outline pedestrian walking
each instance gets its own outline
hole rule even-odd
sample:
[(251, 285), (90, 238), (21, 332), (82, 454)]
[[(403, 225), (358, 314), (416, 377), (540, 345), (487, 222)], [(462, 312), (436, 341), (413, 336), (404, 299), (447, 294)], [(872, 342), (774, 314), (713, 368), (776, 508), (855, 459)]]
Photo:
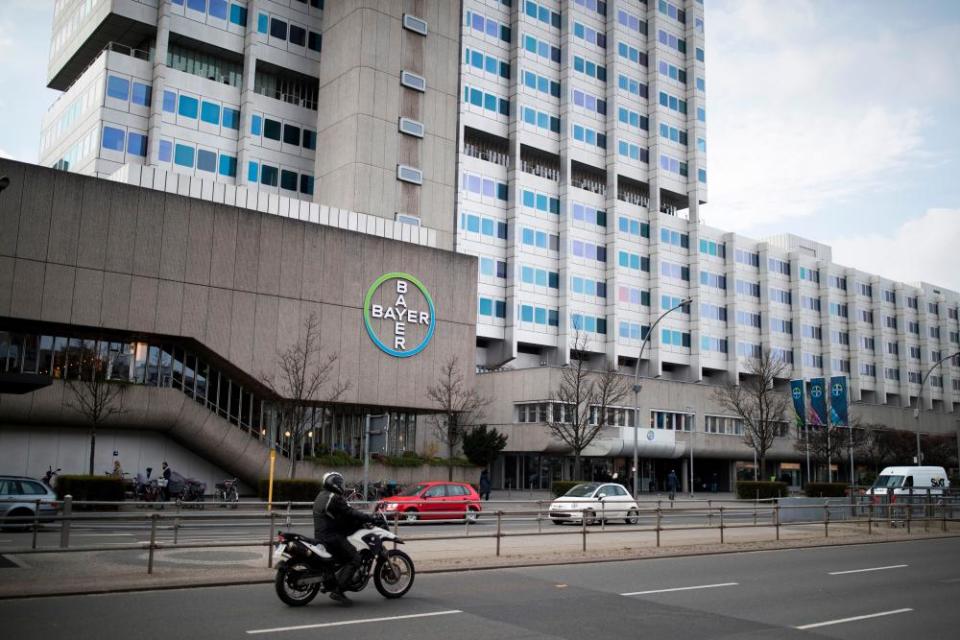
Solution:
[(113, 465), (113, 469), (110, 475), (115, 478), (122, 479), (123, 475), (122, 467), (119, 459), (114, 459)]
[(669, 493), (669, 498), (672, 502), (675, 499), (675, 495), (678, 488), (678, 478), (675, 472), (675, 470), (671, 470), (668, 476), (667, 481), (667, 486)]
[(718, 477), (716, 473), (713, 473), (711, 483), (711, 492), (715, 494), (718, 493)]
[(172, 471), (165, 460), (162, 464), (162, 472), (161, 476), (158, 480), (158, 484), (160, 488), (161, 499), (164, 503), (170, 500), (170, 494), (169, 485), (172, 475)]
[(485, 468), (481, 473), (479, 481), (479, 493), (482, 500), (489, 501), (491, 489), (491, 484), (488, 472)]

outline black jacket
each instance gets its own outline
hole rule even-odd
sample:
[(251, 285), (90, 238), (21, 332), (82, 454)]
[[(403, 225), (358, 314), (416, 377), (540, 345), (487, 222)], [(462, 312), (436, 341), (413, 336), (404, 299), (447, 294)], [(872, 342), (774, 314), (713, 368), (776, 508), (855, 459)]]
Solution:
[(331, 535), (345, 536), (350, 535), (366, 523), (374, 523), (375, 517), (350, 507), (345, 499), (340, 495), (324, 490), (319, 493), (313, 505), (314, 527), (315, 538), (321, 538)]

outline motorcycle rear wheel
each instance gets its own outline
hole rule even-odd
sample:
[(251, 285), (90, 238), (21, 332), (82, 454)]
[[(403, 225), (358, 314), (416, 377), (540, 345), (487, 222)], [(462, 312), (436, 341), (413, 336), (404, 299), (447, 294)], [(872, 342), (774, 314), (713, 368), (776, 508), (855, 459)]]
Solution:
[(275, 590), (280, 600), (291, 607), (304, 606), (311, 602), (319, 592), (320, 584), (311, 584), (299, 589), (293, 584), (298, 578), (300, 574), (309, 572), (305, 565), (291, 565), (277, 570), (275, 581)]
[(387, 560), (378, 560), (374, 570), (373, 578), (376, 589), (384, 598), (391, 599), (400, 598), (408, 592), (413, 584), (415, 576), (415, 569), (411, 558), (404, 552), (397, 550), (389, 550), (387, 554)]

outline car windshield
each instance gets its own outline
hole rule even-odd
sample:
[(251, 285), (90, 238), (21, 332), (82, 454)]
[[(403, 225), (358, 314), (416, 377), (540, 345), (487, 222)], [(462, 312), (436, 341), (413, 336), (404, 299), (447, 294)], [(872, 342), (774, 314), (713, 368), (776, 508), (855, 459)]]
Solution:
[(876, 480), (873, 486), (875, 488), (897, 488), (901, 486), (903, 482), (904, 476), (900, 475), (881, 475)]
[(396, 495), (408, 497), (418, 495), (427, 485), (423, 484), (419, 484), (408, 488)]
[(575, 486), (566, 493), (563, 497), (590, 497), (600, 485), (599, 483), (584, 483)]

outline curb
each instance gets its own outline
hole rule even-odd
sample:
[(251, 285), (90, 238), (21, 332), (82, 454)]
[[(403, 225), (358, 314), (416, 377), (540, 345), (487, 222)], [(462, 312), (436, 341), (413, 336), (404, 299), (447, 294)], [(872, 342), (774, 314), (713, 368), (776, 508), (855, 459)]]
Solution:
[[(417, 570), (421, 574), (440, 574), (511, 569), (620, 562), (755, 553), (764, 553), (803, 549), (833, 548), (853, 546), (888, 544), (960, 538), (960, 534), (947, 534), (928, 535), (892, 540), (867, 540), (833, 541), (810, 544), (783, 543), (779, 546), (761, 549), (740, 549), (734, 548), (703, 551), (684, 551), (681, 546), (676, 553), (665, 552), (654, 555), (624, 555), (616, 557), (551, 560), (536, 561), (519, 559), (514, 563), (505, 562), (482, 566), (442, 567)], [(229, 586), (241, 586), (273, 583), (273, 578), (238, 578), (213, 581), (197, 585), (195, 580), (181, 579), (176, 583), (151, 585), (107, 586), (100, 588), (75, 589), (54, 593), (0, 595), (0, 601), (40, 598), (68, 597), (82, 595), (103, 595), (121, 593), (136, 593), (188, 589), (217, 588)]]

